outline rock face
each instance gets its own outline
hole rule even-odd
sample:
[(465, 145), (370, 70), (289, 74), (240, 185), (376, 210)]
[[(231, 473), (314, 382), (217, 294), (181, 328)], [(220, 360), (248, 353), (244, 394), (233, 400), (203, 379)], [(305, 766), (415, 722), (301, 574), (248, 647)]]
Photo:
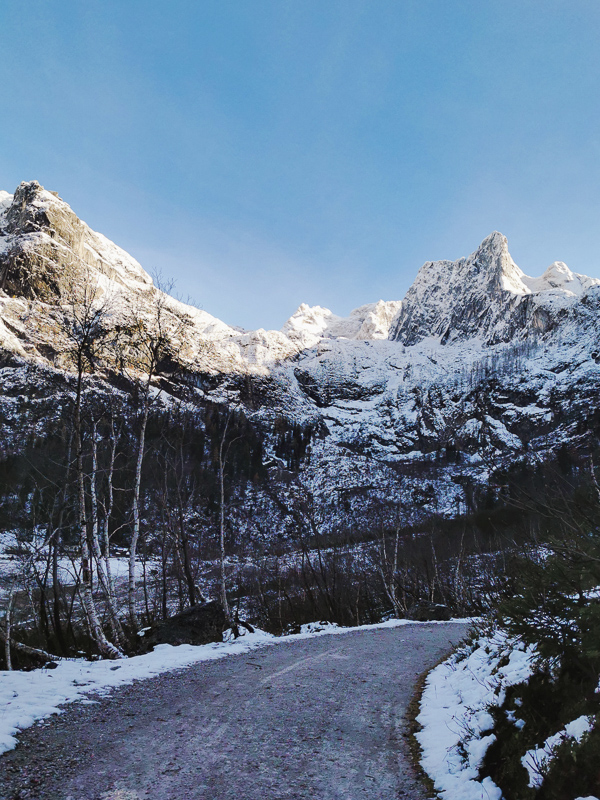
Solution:
[[(600, 404), (600, 280), (573, 273), (562, 262), (553, 263), (540, 278), (529, 278), (511, 259), (505, 237), (495, 231), (466, 259), (425, 263), (403, 300), (364, 304), (344, 319), (321, 307), (300, 306), (280, 331), (241, 331), (161, 293), (134, 259), (82, 222), (64, 201), (33, 182), (21, 185), (13, 195), (0, 192), (0, 366), (0, 444), (17, 451), (24, 398), (50, 396), (66, 370), (64, 330), (74, 281), (90, 281), (113, 303), (107, 325), (123, 325), (133, 311), (143, 320), (151, 317), (157, 298), (164, 306), (168, 328), (178, 337), (174, 351), (185, 376), (186, 403), (229, 403), (243, 410), (265, 437), (264, 460), (275, 470), (286, 466), (280, 454), (280, 422), (307, 432), (298, 471), (326, 526), (369, 527), (375, 514), (391, 521), (400, 506), (407, 521), (434, 513), (450, 516), (472, 508), (476, 487), (487, 487), (491, 467), (526, 459), (543, 459), (563, 448), (576, 448), (598, 424), (594, 412)], [(268, 507), (265, 527), (276, 529), (284, 524), (279, 510)], [(171, 401), (180, 396), (176, 377), (157, 375), (170, 381), (162, 395)], [(265, 498), (253, 498), (259, 508), (267, 508)]]
[(56, 194), (44, 190), (35, 180), (18, 187), (0, 222), (0, 288), (8, 294), (55, 303), (59, 299), (68, 296), (74, 283), (83, 279), (97, 281), (102, 276), (132, 291), (148, 291), (152, 289), (152, 281), (137, 262), (126, 253), (100, 234), (91, 231)]
[(438, 339), (443, 344), (474, 338), (492, 344), (525, 338), (532, 333), (545, 333), (557, 324), (557, 312), (573, 305), (587, 289), (600, 286), (600, 281), (572, 273), (564, 264), (557, 262), (550, 267), (541, 278), (530, 278), (521, 271), (509, 255), (506, 237), (494, 231), (472, 255), (454, 262), (447, 261), (429, 262), (422, 267), (407, 294), (390, 334), (391, 339), (407, 345), (413, 345), (429, 337)]
[(0, 192), (0, 344), (12, 352), (46, 361), (64, 347), (64, 342), (48, 352), (47, 343), (61, 336), (58, 315), (70, 304), (78, 287), (93, 286), (98, 299), (109, 298), (114, 322), (124, 326), (133, 311), (138, 315), (149, 317), (159, 297), (164, 305), (168, 327), (186, 334), (178, 349), (185, 366), (214, 374), (269, 374), (272, 364), (296, 356), (305, 348), (314, 346), (324, 337), (387, 339), (390, 322), (401, 303), (380, 301), (355, 310), (347, 320), (337, 317), (325, 308), (302, 306), (280, 331), (243, 331), (229, 326), (207, 313), (166, 296), (154, 286), (151, 278), (136, 260), (101, 234), (90, 229), (56, 193), (47, 191), (35, 181), (20, 184), (14, 194)]

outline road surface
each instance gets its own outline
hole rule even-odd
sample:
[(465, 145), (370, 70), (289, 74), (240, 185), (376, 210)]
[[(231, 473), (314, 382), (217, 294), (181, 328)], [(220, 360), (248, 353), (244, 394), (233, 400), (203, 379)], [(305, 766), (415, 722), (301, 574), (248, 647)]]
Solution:
[(406, 712), (417, 678), (466, 634), (466, 624), (446, 623), (354, 632), (283, 643), (197, 665), (121, 688), (95, 704), (70, 706), (66, 713), (21, 733), (18, 749), (0, 756), (0, 797), (4, 800), (397, 800), (424, 800), (427, 796), (414, 775), (408, 754)]

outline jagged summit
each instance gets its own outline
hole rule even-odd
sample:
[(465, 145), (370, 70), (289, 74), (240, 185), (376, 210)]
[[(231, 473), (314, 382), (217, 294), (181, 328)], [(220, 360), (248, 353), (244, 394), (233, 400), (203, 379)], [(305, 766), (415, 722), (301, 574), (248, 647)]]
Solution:
[(44, 300), (55, 301), (67, 292), (70, 285), (81, 278), (84, 272), (91, 273), (91, 277), (107, 279), (133, 291), (152, 291), (152, 280), (135, 259), (104, 236), (90, 229), (55, 192), (46, 191), (37, 181), (22, 182), (13, 195), (3, 192), (0, 198), (0, 288), (9, 294)]
[[(186, 341), (179, 351), (191, 367), (213, 373), (248, 372), (267, 374), (277, 364), (337, 340), (335, 351), (351, 353), (353, 342), (374, 342), (383, 355), (396, 342), (412, 346), (424, 340), (446, 344), (474, 340), (485, 345), (526, 337), (531, 332), (549, 332), (568, 309), (580, 309), (586, 294), (599, 288), (600, 280), (573, 273), (563, 262), (554, 262), (539, 279), (527, 276), (510, 257), (506, 237), (494, 230), (470, 256), (453, 261), (444, 260), (424, 263), (403, 301), (382, 301), (361, 306), (344, 318), (323, 307), (302, 304), (279, 331), (246, 331), (234, 328), (207, 313), (167, 297), (164, 301), (176, 328), (186, 330)], [(22, 182), (13, 195), (0, 191), (0, 346), (22, 355), (52, 360), (60, 346), (55, 334), (57, 314), (64, 313), (74, 285), (90, 280), (111, 297), (116, 297), (124, 313), (134, 307), (140, 314), (161, 294), (139, 262), (101, 234), (90, 229), (55, 192), (46, 191), (37, 181)]]
[[(544, 454), (577, 444), (586, 428), (595, 431), (600, 381), (600, 281), (573, 273), (565, 264), (556, 261), (540, 277), (530, 278), (512, 261), (505, 236), (494, 231), (469, 257), (425, 263), (403, 300), (365, 304), (343, 318), (320, 306), (301, 305), (279, 331), (243, 331), (161, 293), (135, 259), (83, 223), (62, 199), (30, 181), (11, 194), (0, 192), (0, 444), (6, 446), (23, 416), (23, 397), (52, 396), (61, 380), (68, 390), (72, 364), (65, 332), (74, 314), (68, 293), (74, 279), (92, 279), (140, 323), (151, 318), (153, 301), (160, 300), (176, 337), (170, 366), (155, 376), (156, 405), (183, 402), (199, 408), (205, 403), (228, 403), (243, 410), (267, 431), (265, 455), (269, 468), (284, 467), (281, 449), (304, 441), (297, 431), (313, 431), (305, 465), (311, 488), (330, 510), (322, 516), (337, 526), (341, 507), (354, 526), (373, 499), (378, 515), (388, 508), (409, 507), (409, 520), (418, 520), (423, 512), (455, 514), (457, 508), (469, 510), (475, 483), (487, 486), (490, 459), (518, 459), (525, 453)], [(100, 363), (88, 386), (111, 382), (113, 373)], [(373, 517), (364, 517), (364, 530), (373, 530)], [(267, 500), (260, 496), (247, 519)], [(125, 337), (130, 327), (118, 325)]]
[(311, 307), (303, 303), (281, 329), (289, 338), (309, 346), (311, 340), (323, 338), (342, 338), (362, 340), (388, 339), (390, 326), (400, 310), (401, 301), (379, 301), (375, 303), (366, 304), (352, 311), (347, 318), (339, 317), (328, 309), (320, 306)]
[(403, 302), (401, 310), (391, 329), (390, 338), (408, 345), (412, 345), (426, 338), (438, 338), (442, 343), (473, 338), (488, 343), (506, 341), (520, 336), (529, 329), (543, 332), (554, 324), (553, 313), (580, 297), (584, 291), (600, 284), (600, 280), (573, 273), (561, 262), (554, 262), (540, 278), (530, 278), (517, 266), (510, 255), (506, 237), (494, 230), (471, 255), (453, 262), (445, 260), (424, 263)]

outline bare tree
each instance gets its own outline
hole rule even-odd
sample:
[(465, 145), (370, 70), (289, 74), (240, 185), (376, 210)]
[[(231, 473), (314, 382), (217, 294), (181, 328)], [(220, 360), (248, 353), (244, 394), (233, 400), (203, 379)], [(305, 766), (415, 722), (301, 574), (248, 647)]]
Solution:
[(142, 471), (145, 453), (147, 424), (153, 400), (152, 383), (162, 362), (168, 357), (173, 358), (183, 329), (183, 322), (167, 309), (168, 298), (165, 292), (155, 289), (149, 311), (145, 314), (141, 307), (136, 310), (132, 326), (132, 337), (128, 350), (128, 356), (123, 362), (126, 370), (138, 385), (140, 406), (132, 503), (132, 530), (129, 554), (128, 604), (130, 624), (134, 630), (138, 630), (140, 626), (136, 605), (136, 571), (137, 551), (140, 534), (140, 498)]
[(11, 648), (11, 640), (12, 618), (13, 610), (16, 594), (16, 580), (13, 580), (9, 593), (5, 616), (5, 656), (6, 668), (8, 671), (12, 671)]
[(233, 411), (230, 407), (227, 413), (224, 428), (219, 440), (218, 455), (219, 506), (219, 550), (220, 572), (220, 599), (228, 623), (235, 633), (238, 631), (233, 621), (227, 597), (227, 593), (225, 563), (226, 554), (225, 545), (225, 486), (224, 473), (229, 449), (234, 440), (227, 442), (227, 435)]
[(85, 486), (86, 477), (84, 467), (83, 406), (84, 375), (94, 370), (101, 357), (106, 340), (106, 327), (110, 301), (88, 271), (86, 280), (72, 283), (63, 324), (69, 347), (68, 353), (75, 368), (76, 387), (73, 414), (73, 424), (78, 505), (78, 529), (81, 557), (81, 591), (90, 633), (102, 654), (114, 658), (122, 656), (122, 652), (105, 636), (92, 592), (92, 575)]
[[(99, 582), (103, 590), (107, 606), (112, 635), (122, 648), (126, 646), (126, 638), (118, 614), (115, 601), (112, 581), (110, 575), (110, 554), (108, 544), (108, 517), (105, 521), (103, 528), (106, 539), (104, 553), (100, 543), (100, 519), (98, 495), (97, 489), (99, 468), (98, 463), (98, 420), (94, 418), (91, 428), (91, 471), (89, 476), (90, 492), (90, 542)], [(109, 473), (109, 502), (112, 506), (112, 474), (114, 470), (115, 447), (116, 445), (113, 438), (110, 460)]]

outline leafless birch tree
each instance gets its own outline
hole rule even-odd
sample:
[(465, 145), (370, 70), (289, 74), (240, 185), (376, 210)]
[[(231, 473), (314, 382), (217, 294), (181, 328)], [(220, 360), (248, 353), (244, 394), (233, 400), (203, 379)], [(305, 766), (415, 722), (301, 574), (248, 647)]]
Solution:
[(90, 633), (102, 654), (111, 658), (121, 657), (122, 652), (105, 636), (92, 592), (92, 570), (85, 486), (86, 476), (84, 467), (83, 406), (84, 376), (87, 372), (92, 371), (100, 358), (106, 335), (106, 322), (109, 310), (108, 300), (92, 277), (88, 274), (88, 279), (70, 286), (70, 295), (65, 314), (64, 328), (69, 346), (69, 354), (75, 369), (76, 387), (73, 414), (73, 424), (78, 506), (78, 530), (81, 558), (81, 592)]

